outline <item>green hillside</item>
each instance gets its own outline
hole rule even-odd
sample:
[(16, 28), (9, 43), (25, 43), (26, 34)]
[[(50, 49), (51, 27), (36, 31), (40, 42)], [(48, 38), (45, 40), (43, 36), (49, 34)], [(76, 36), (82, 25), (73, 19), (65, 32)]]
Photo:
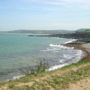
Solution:
[(90, 29), (86, 30), (83, 32), (89, 32), (90, 34)]
[(90, 29), (86, 29), (84, 30), (79, 30), (75, 33), (90, 33)]
[(68, 87), (69, 89), (69, 85), (73, 83), (74, 84), (78, 82), (84, 78), (84, 79), (88, 78), (89, 80), (90, 76), (90, 62), (88, 61), (83, 61), (79, 62), (77, 64), (73, 64), (65, 67), (64, 68), (49, 72), (44, 72), (33, 75), (28, 75), (19, 79), (19, 80), (10, 81), (6, 82), (0, 83), (0, 90), (67, 90)]

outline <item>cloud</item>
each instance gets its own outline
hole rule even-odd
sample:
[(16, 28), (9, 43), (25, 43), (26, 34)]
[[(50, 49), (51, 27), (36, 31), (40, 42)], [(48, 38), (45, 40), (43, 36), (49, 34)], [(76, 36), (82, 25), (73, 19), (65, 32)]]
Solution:
[[(67, 8), (71, 8), (71, 9), (73, 8), (74, 9), (78, 8), (78, 9), (84, 9), (85, 10), (85, 9), (90, 9), (89, 5), (90, 6), (90, 0), (21, 0), (21, 1), (27, 2), (27, 3), (31, 3), (33, 5), (33, 3), (36, 3), (36, 4), (41, 4), (41, 8), (44, 8), (44, 6), (48, 5), (48, 7), (47, 8), (45, 7), (46, 9), (45, 10), (47, 9), (48, 10), (50, 11), (50, 10), (53, 11), (54, 10), (55, 11), (55, 9), (57, 10), (58, 8), (64, 8), (67, 9)], [(25, 10), (25, 9), (28, 10), (28, 8), (22, 8), (22, 10)], [(38, 7), (40, 7), (40, 6), (35, 6), (35, 8), (37, 8), (38, 9)], [(58, 8), (55, 8), (55, 7), (58, 7)], [(44, 5), (42, 6), (42, 5)], [(53, 8), (52, 8), (53, 7)], [(54, 8), (55, 8), (55, 9)]]
[(65, 3), (69, 2), (70, 3), (76, 2), (80, 3), (78, 2), (82, 3), (86, 3), (90, 2), (90, 0), (24, 0), (22, 1), (34, 2), (39, 2), (46, 3), (50, 2), (53, 3), (51, 2), (58, 3)]
[[(75, 6), (79, 8), (83, 6), (82, 5), (82, 3), (84, 8), (84, 9), (88, 9), (88, 7), (86, 7), (86, 4), (89, 4), (90, 6), (90, 0), (23, 0), (23, 1), (32, 3), (36, 3), (45, 5), (56, 6), (60, 6), (65, 8), (66, 6), (66, 8), (70, 7), (70, 8)], [(78, 4), (79, 4), (79, 5), (78, 6)], [(85, 5), (85, 6), (84, 7), (84, 5)], [(82, 9), (83, 9), (83, 8), (82, 8)]]
[(90, 5), (83, 5), (79, 7), (82, 9), (89, 10), (90, 10)]
[(77, 2), (80, 3), (78, 2), (82, 3), (86, 3), (90, 2), (90, 0), (62, 0), (65, 2)]

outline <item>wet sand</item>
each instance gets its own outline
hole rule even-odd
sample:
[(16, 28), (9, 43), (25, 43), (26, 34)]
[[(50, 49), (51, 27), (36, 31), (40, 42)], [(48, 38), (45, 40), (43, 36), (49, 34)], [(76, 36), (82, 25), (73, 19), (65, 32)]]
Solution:
[(88, 44), (83, 44), (83, 48), (84, 46), (89, 53), (90, 53), (90, 43), (86, 43)]
[(74, 47), (75, 49), (82, 50), (83, 51), (85, 55), (84, 56), (81, 60), (88, 61), (90, 61), (90, 43), (85, 43), (78, 41), (74, 41), (76, 42), (69, 43), (64, 45), (70, 47)]

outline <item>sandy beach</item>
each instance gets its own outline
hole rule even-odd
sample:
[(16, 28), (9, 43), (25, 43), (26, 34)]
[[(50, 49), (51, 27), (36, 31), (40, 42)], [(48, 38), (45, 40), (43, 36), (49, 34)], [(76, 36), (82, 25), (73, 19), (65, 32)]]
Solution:
[[(88, 78), (83, 78), (83, 79), (75, 83), (71, 83), (69, 84), (69, 88), (64, 90), (90, 90), (90, 77), (86, 77)], [(74, 44), (77, 42), (73, 43), (70, 43), (66, 45), (69, 46), (73, 46), (77, 49), (79, 49), (86, 53), (85, 57), (81, 59), (84, 61), (90, 61), (90, 43), (88, 43), (80, 44), (82, 43), (78, 44)]]
[(89, 53), (90, 53), (90, 43), (86, 43), (88, 44), (83, 44), (83, 48), (84, 46)]
[(65, 46), (72, 47), (74, 47), (74, 49), (82, 50), (84, 53), (85, 54), (83, 58), (82, 59), (82, 60), (87, 61), (89, 61), (90, 59), (90, 43), (86, 43), (78, 41), (76, 41), (69, 43), (65, 44)]

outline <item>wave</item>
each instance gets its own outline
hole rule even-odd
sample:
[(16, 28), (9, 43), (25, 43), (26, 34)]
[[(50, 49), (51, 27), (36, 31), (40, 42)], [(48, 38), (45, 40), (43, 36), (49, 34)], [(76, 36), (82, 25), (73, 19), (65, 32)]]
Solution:
[(57, 65), (53, 66), (46, 71), (48, 71), (57, 70), (55, 69), (61, 68), (68, 65), (68, 63), (66, 64)]
[[(60, 44), (49, 44), (49, 48), (46, 49), (46, 50), (43, 50), (43, 51), (54, 51), (54, 52), (59, 52), (59, 51), (61, 52), (63, 50), (66, 51), (66, 53), (63, 53), (63, 55), (60, 61), (59, 61), (59, 65), (54, 65), (54, 66), (52, 66), (48, 69), (48, 71), (52, 71), (52, 70), (58, 69), (58, 68), (61, 68), (63, 67), (72, 64), (72, 63), (76, 63), (79, 62), (84, 57), (84, 54), (82, 50), (74, 50), (74, 47), (68, 47)], [(74, 39), (64, 43), (64, 44), (70, 43), (76, 41), (77, 39)], [(67, 53), (68, 52), (68, 50), (71, 50), (71, 52), (73, 52), (73, 53)], [(74, 53), (74, 51), (76, 52)], [(66, 50), (67, 50), (67, 51)]]
[[(58, 52), (58, 50), (65, 49), (74, 49), (74, 47), (69, 47), (59, 44), (50, 44), (48, 45), (52, 48), (48, 48), (44, 50), (39, 50), (42, 51), (53, 51)], [(78, 39), (74, 39), (69, 41), (68, 41), (63, 44), (65, 44), (73, 42), (77, 40)]]
[(77, 39), (73, 39), (73, 40), (68, 41), (63, 44), (66, 44), (71, 43), (75, 41), (77, 41)]
[(74, 49), (74, 47), (67, 47), (60, 44), (49, 44), (50, 47), (57, 47), (63, 49)]
[(39, 50), (42, 51), (50, 51), (59, 52), (57, 51), (61, 49), (53, 48), (48, 48), (45, 50)]
[(63, 57), (67, 59), (72, 59), (70, 58), (74, 57), (68, 54), (64, 54)]
[(81, 60), (85, 55), (83, 51), (81, 50), (76, 50), (78, 51), (76, 55), (76, 60), (77, 62)]
[[(52, 66), (47, 70), (45, 71), (50, 71), (58, 69), (71, 64), (73, 63), (77, 63), (78, 62), (82, 59), (84, 55), (83, 51), (79, 50), (77, 50), (77, 54), (76, 52), (75, 56), (71, 56), (66, 54), (62, 55), (67, 58), (68, 56), (69, 61), (64, 59), (62, 59), (61, 58), (60, 63), (61, 64)], [(13, 76), (13, 78), (11, 79), (7, 79), (6, 81), (20, 79), (22, 77), (26, 76), (24, 75), (16, 75), (18, 76)]]
[(26, 76), (24, 75), (17, 75), (19, 76), (15, 76), (14, 75), (13, 80), (20, 79), (20, 78)]
[[(65, 60), (60, 60), (60, 62), (61, 64), (50, 67), (47, 71), (50, 71), (58, 69), (71, 64), (79, 62), (85, 55), (83, 51), (81, 50), (77, 50), (77, 51), (76, 55), (72, 57), (71, 55), (70, 57), (70, 54), (68, 59), (70, 60), (67, 60), (63, 59)], [(64, 54), (64, 57), (68, 57), (69, 56)]]

